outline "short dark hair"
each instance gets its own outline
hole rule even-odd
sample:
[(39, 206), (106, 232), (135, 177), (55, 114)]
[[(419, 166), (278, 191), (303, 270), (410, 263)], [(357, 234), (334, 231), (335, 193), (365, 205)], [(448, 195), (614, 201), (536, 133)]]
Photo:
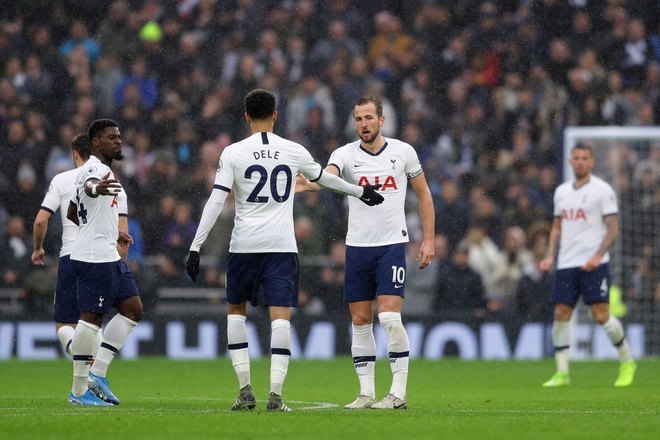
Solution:
[(593, 150), (592, 146), (582, 142), (579, 142), (572, 148), (571, 153), (575, 150), (579, 150), (588, 151), (590, 154), (592, 158), (593, 156)]
[(357, 106), (361, 106), (366, 105), (372, 102), (375, 106), (378, 118), (383, 117), (383, 106), (382, 102), (379, 98), (372, 96), (362, 96), (355, 101), (353, 105), (353, 110)]
[(254, 120), (266, 120), (272, 117), (276, 110), (276, 97), (272, 92), (262, 89), (255, 89), (247, 94), (244, 100), (245, 110), (249, 117)]
[(89, 137), (87, 133), (80, 133), (74, 137), (71, 143), (71, 151), (77, 151), (80, 156), (84, 161), (88, 160), (91, 154), (91, 142)]
[(93, 121), (89, 127), (88, 131), (88, 135), (91, 145), (91, 140), (96, 137), (98, 137), (98, 133), (108, 127), (118, 127), (118, 123), (111, 119), (98, 119)]

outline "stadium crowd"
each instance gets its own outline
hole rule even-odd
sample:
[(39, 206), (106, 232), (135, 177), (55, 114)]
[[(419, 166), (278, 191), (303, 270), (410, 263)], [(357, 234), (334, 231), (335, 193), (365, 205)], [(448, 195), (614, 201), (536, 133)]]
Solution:
[[(323, 165), (335, 148), (357, 138), (351, 126), (352, 102), (361, 95), (375, 95), (384, 101), (384, 137), (397, 137), (416, 148), (435, 198), (437, 247), (432, 270), (418, 271), (412, 254), (408, 272), (407, 304), (412, 312), (438, 311), (481, 316), (491, 313), (514, 313), (529, 319), (551, 319), (548, 305), (549, 279), (536, 265), (544, 257), (552, 216), (554, 188), (562, 178), (562, 131), (565, 126), (654, 126), (660, 118), (660, 3), (653, 0), (473, 0), (351, 1), (345, 0), (118, 0), (107, 2), (4, 0), (0, 13), (0, 286), (25, 288), (29, 307), (40, 308), (38, 297), (52, 299), (55, 263), (44, 269), (31, 266), (31, 226), (52, 176), (73, 167), (69, 146), (73, 137), (100, 116), (117, 120), (123, 137), (125, 158), (116, 171), (129, 196), (131, 246), (129, 260), (148, 310), (159, 287), (191, 286), (182, 264), (212, 185), (221, 149), (246, 136), (242, 97), (256, 86), (273, 91), (279, 100), (276, 133), (304, 144)], [(619, 193), (623, 233), (621, 240), (629, 249), (624, 279), (619, 280), (630, 307), (660, 304), (660, 242), (652, 240), (660, 219), (660, 143), (619, 144), (608, 177)], [(344, 198), (327, 191), (296, 195), (295, 216), (302, 268), (301, 313), (348, 309), (341, 302), (343, 247), (347, 209)], [(234, 214), (226, 211), (208, 238), (202, 254), (214, 257), (203, 272), (202, 286), (222, 286), (224, 261)], [(420, 224), (413, 196), (408, 207), (411, 242), (421, 239)], [(46, 248), (54, 258), (59, 248), (58, 216), (52, 216)]]

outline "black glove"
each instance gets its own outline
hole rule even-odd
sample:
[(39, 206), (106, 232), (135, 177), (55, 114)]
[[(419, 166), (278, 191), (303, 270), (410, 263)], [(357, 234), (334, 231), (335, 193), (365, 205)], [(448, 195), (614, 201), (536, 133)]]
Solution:
[(199, 267), (200, 259), (199, 252), (195, 251), (190, 251), (187, 258), (186, 263), (186, 271), (194, 283), (199, 275), (200, 271)]
[(369, 206), (373, 206), (381, 204), (384, 200), (383, 196), (377, 193), (376, 190), (383, 186), (379, 184), (377, 185), (367, 185), (363, 186), (364, 192), (360, 200)]

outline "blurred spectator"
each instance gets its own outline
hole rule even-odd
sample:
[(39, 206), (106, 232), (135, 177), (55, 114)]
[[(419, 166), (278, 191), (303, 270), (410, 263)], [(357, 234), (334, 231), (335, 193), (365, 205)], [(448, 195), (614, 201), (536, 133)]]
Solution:
[(108, 13), (101, 23), (96, 33), (96, 38), (99, 44), (103, 48), (102, 53), (121, 61), (127, 62), (137, 51), (137, 41), (129, 26), (125, 24), (130, 20), (128, 4), (123, 0), (116, 0), (111, 3)]
[(302, 131), (308, 119), (307, 114), (312, 108), (317, 107), (322, 108), (323, 124), (324, 128), (332, 133), (336, 128), (336, 119), (334, 102), (331, 93), (330, 88), (320, 82), (318, 78), (310, 74), (305, 74), (301, 81), (300, 86), (294, 93), (289, 101), (286, 124), (287, 137), (297, 137)]
[(502, 270), (502, 263), (499, 250), (491, 238), (487, 235), (485, 226), (479, 222), (475, 222), (469, 226), (465, 243), (468, 247), (468, 261), (470, 268), (480, 276), (486, 299), (489, 310), (498, 311), (502, 306), (502, 293), (499, 288), (495, 274)]
[(92, 78), (92, 84), (99, 108), (104, 114), (113, 114), (116, 106), (114, 93), (123, 76), (123, 74), (117, 57), (110, 55), (103, 55), (98, 61), (95, 72)]
[(348, 316), (350, 315), (343, 298), (345, 257), (346, 247), (343, 241), (339, 240), (331, 244), (329, 253), (331, 261), (329, 265), (325, 265), (321, 270), (320, 281), (317, 286), (318, 297), (323, 301), (325, 311), (332, 314), (343, 313)]
[(175, 263), (184, 261), (189, 249), (190, 244), (194, 238), (198, 226), (195, 220), (192, 219), (190, 203), (183, 201), (178, 201), (174, 209), (174, 216), (172, 220), (165, 225), (162, 239), (162, 243), (165, 254)]
[(2, 239), (2, 246), (3, 252), (0, 253), (0, 273), (2, 277), (0, 281), (3, 287), (20, 287), (23, 279), (32, 267), (30, 260), (31, 239), (25, 229), (25, 224), (22, 217), (14, 216), (9, 218)]
[(480, 276), (468, 265), (468, 256), (470, 245), (464, 241), (458, 244), (452, 253), (451, 261), (441, 269), (438, 275), (433, 308), (435, 312), (447, 317), (468, 316), (485, 316), (487, 303), (484, 294), (484, 288)]
[(115, 105), (120, 106), (125, 104), (128, 98), (127, 91), (131, 86), (136, 88), (138, 104), (146, 108), (151, 108), (156, 104), (158, 97), (158, 86), (156, 82), (148, 76), (146, 61), (140, 57), (132, 63), (131, 69), (131, 73), (123, 77), (117, 85), (115, 89)]
[(526, 247), (526, 238), (524, 230), (517, 226), (513, 226), (506, 229), (503, 248), (500, 252), (500, 263), (494, 277), (498, 286), (497, 289), (501, 294), (500, 307), (509, 312), (514, 312), (516, 307), (515, 301), (518, 284), (523, 275), (523, 270), (533, 259), (532, 253)]
[[(432, 309), (433, 304), (434, 292), (440, 266), (446, 264), (445, 259), (448, 254), (448, 248), (446, 240), (442, 235), (436, 235), (435, 246), (436, 253), (434, 259), (429, 266), (423, 269), (419, 269), (419, 262), (415, 261), (417, 257), (421, 243), (419, 239), (411, 239), (407, 246), (406, 263), (406, 276), (405, 280), (406, 300), (403, 306), (403, 313), (407, 315), (423, 315)], [(437, 251), (441, 252), (440, 256)]]
[(446, 179), (441, 182), (440, 195), (439, 200), (434, 200), (434, 205), (436, 212), (435, 218), (436, 224), (435, 229), (436, 233), (445, 236), (447, 240), (449, 248), (453, 250), (458, 242), (465, 238), (470, 218), (471, 207), (468, 200), (460, 195), (459, 188), (455, 181), (451, 179)]
[(83, 21), (77, 20), (72, 23), (70, 30), (70, 38), (64, 41), (60, 48), (62, 55), (67, 56), (73, 52), (78, 47), (82, 47), (84, 50), (90, 63), (94, 64), (100, 56), (101, 50), (97, 42), (93, 38), (89, 36), (87, 26)]
[(309, 63), (308, 68), (317, 73), (322, 75), (326, 66), (336, 61), (342, 61), (346, 62), (361, 53), (359, 43), (351, 38), (347, 32), (345, 21), (336, 20), (330, 22), (327, 27), (327, 37), (318, 41), (311, 51), (309, 58)]
[(542, 273), (539, 269), (539, 264), (545, 257), (547, 252), (545, 248), (538, 248), (534, 250), (533, 260), (526, 263), (522, 268), (522, 275), (516, 287), (515, 296), (515, 310), (518, 316), (527, 322), (542, 322), (547, 323), (552, 320), (552, 309), (548, 300), (551, 291), (552, 283), (552, 277), (550, 273), (546, 271)]

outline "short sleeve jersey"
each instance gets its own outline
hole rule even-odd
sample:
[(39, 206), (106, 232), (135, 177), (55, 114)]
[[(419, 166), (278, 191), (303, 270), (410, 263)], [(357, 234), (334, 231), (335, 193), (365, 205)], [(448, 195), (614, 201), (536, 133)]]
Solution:
[(372, 247), (407, 242), (409, 241), (404, 209), (408, 180), (420, 175), (423, 171), (417, 155), (413, 147), (406, 143), (395, 139), (387, 139), (382, 149), (374, 154), (363, 148), (360, 141), (356, 141), (334, 150), (327, 165), (338, 167), (341, 178), (350, 183), (360, 185), (383, 185), (378, 191), (384, 198), (384, 202), (378, 206), (369, 207), (356, 198), (349, 198), (349, 218), (346, 245), (360, 247)]
[[(554, 216), (561, 219), (561, 237), (557, 265), (558, 269), (581, 267), (596, 253), (601, 244), (606, 233), (606, 226), (603, 219), (607, 216), (618, 214), (617, 198), (613, 189), (606, 181), (592, 175), (590, 181), (576, 189), (573, 181), (564, 183), (558, 186), (554, 195)], [(602, 256), (601, 263), (608, 263), (610, 258), (609, 251)]]
[(294, 234), (293, 206), (296, 175), (300, 172), (311, 181), (315, 181), (321, 176), (322, 168), (303, 146), (280, 137), (270, 132), (258, 132), (241, 141), (228, 146), (221, 155), (213, 189), (229, 192), (233, 186), (235, 198), (235, 217), (229, 251), (236, 253), (268, 253), (272, 252), (297, 253), (297, 246)]
[(75, 190), (71, 201), (76, 204), (79, 221), (78, 233), (71, 251), (71, 259), (91, 263), (100, 263), (116, 261), (120, 259), (117, 249), (118, 227), (118, 218), (120, 214), (126, 215), (127, 198), (123, 188), (121, 192), (114, 196), (99, 196), (95, 198), (89, 197), (84, 190), (85, 183), (91, 179), (102, 180), (105, 175), (110, 173), (109, 179), (114, 179), (114, 175), (109, 167), (101, 162), (98, 158), (93, 156), (79, 169), (75, 183)]
[(56, 175), (52, 179), (48, 190), (40, 207), (52, 214), (59, 210), (60, 212), (62, 224), (62, 245), (60, 251), (60, 258), (70, 254), (73, 244), (78, 232), (78, 227), (74, 223), (67, 219), (67, 212), (70, 201), (75, 191), (75, 180), (79, 170), (73, 169)]

